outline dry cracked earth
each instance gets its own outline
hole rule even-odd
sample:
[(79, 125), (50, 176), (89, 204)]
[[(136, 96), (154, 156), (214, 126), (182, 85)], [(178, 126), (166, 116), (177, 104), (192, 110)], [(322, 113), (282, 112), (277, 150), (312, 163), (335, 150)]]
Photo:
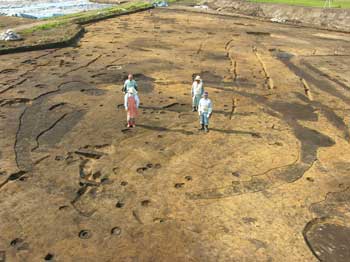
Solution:
[[(1, 131), (0, 208), (0, 261), (193, 261), (306, 261), (346, 262), (350, 256), (350, 148), (349, 144), (350, 82), (350, 35), (301, 27), (268, 23), (245, 18), (211, 15), (182, 11), (159, 9), (103, 21), (87, 26), (87, 32), (78, 45), (74, 47), (0, 56), (0, 127)], [(214, 105), (209, 134), (198, 132), (198, 116), (191, 112), (190, 88), (193, 74), (200, 73)], [(141, 107), (136, 129), (126, 129), (121, 86), (128, 72), (133, 72), (139, 84)]]

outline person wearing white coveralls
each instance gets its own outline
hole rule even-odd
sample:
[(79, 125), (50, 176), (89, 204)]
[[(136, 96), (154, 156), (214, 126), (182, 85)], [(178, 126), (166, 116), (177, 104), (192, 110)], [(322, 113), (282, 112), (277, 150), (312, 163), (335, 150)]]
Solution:
[(192, 85), (191, 93), (192, 97), (192, 111), (194, 112), (198, 110), (198, 107), (199, 101), (204, 93), (203, 82), (200, 77), (201, 76), (197, 75)]
[(200, 99), (198, 106), (198, 112), (199, 114), (201, 127), (200, 130), (205, 130), (205, 132), (209, 132), (209, 127), (208, 129), (209, 124), (209, 120), (211, 116), (212, 112), (212, 103), (210, 99), (208, 97), (208, 92), (204, 92), (203, 98)]

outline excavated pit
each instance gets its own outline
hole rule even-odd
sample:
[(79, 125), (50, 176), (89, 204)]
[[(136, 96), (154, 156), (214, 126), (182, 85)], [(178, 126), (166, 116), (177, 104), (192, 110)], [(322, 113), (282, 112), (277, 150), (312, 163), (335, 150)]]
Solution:
[(350, 248), (348, 244), (350, 240), (350, 228), (344, 225), (330, 222), (325, 219), (320, 220), (314, 220), (308, 223), (304, 231), (304, 237), (313, 254), (317, 257), (319, 261), (340, 262), (345, 262), (349, 260), (350, 254)]
[[(78, 46), (1, 56), (0, 65), (0, 261), (180, 261), (230, 262), (235, 261), (345, 261), (348, 256), (350, 161), (349, 131), (350, 93), (350, 44), (347, 34), (264, 22), (245, 18), (181, 11), (169, 8), (123, 16), (88, 25), (86, 33)], [(208, 133), (199, 131), (198, 113), (191, 111), (191, 82), (197, 74), (201, 75), (214, 107)], [(135, 128), (127, 128), (122, 85), (128, 74), (133, 73), (138, 83), (141, 102)]]

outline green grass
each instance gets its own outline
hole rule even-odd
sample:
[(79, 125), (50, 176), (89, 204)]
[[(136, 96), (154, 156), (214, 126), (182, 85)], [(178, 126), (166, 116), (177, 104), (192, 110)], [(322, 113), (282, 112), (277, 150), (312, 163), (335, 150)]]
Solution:
[(63, 26), (65, 26), (70, 23), (67, 21), (52, 21), (54, 22), (49, 22), (44, 24), (35, 26), (28, 29), (25, 29), (20, 32), (23, 33), (27, 34), (32, 33), (38, 31), (44, 30), (48, 30)]
[[(272, 3), (281, 4), (296, 5), (300, 6), (313, 7), (323, 7), (325, 2), (325, 0), (250, 0), (248, 1), (253, 2)], [(350, 0), (334, 0), (336, 1), (332, 1), (331, 6), (333, 8), (350, 8)]]

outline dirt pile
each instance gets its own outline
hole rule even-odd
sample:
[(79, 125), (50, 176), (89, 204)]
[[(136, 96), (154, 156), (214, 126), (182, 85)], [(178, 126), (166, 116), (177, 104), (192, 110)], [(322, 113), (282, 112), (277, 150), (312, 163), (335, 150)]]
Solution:
[(297, 6), (262, 3), (255, 3), (244, 1), (216, 0), (209, 0), (209, 6), (215, 9), (227, 12), (236, 12), (248, 15), (268, 18), (271, 19), (278, 19), (297, 24), (302, 24), (320, 27), (345, 31), (350, 31), (350, 9), (320, 8), (303, 7)]

